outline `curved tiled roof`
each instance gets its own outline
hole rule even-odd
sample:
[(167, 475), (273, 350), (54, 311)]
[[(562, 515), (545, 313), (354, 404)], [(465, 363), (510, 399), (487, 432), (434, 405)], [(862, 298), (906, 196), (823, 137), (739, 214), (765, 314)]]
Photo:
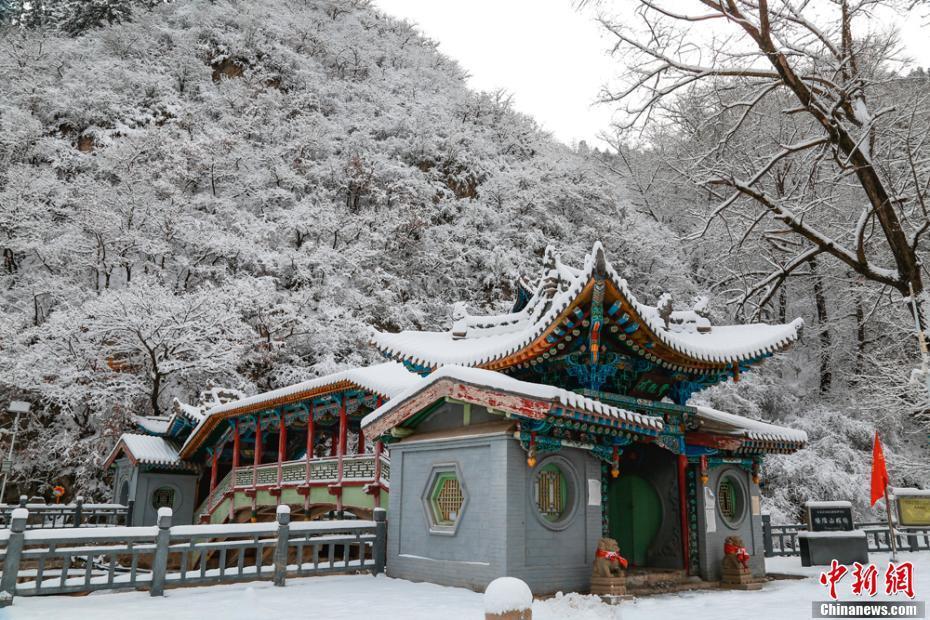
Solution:
[(703, 406), (696, 406), (698, 420), (712, 432), (729, 434), (742, 437), (754, 443), (763, 445), (782, 444), (784, 448), (793, 450), (802, 447), (807, 443), (808, 437), (805, 431), (793, 429), (744, 417)]
[(207, 410), (182, 447), (181, 452), (184, 457), (189, 457), (202, 436), (223, 419), (252, 411), (256, 411), (295, 402), (321, 394), (355, 386), (386, 398), (390, 398), (410, 385), (418, 381), (420, 377), (408, 371), (401, 363), (387, 362), (367, 367), (353, 368), (252, 396), (213, 407)]
[(467, 366), (486, 366), (515, 354), (536, 341), (573, 306), (592, 283), (599, 263), (606, 273), (606, 279), (632, 309), (658, 342), (695, 363), (723, 366), (755, 359), (782, 349), (797, 339), (803, 326), (802, 318), (780, 325), (757, 324), (722, 326), (711, 326), (708, 321), (689, 311), (672, 313), (672, 323), (667, 327), (657, 308), (638, 301), (627, 283), (605, 259), (602, 246), (598, 241), (579, 270), (556, 263), (541, 280), (533, 296), (521, 311), (502, 315), (460, 317), (450, 331), (442, 332), (405, 331), (398, 333), (373, 332), (372, 341), (385, 355), (428, 368), (451, 364)]
[(428, 388), (443, 381), (466, 384), (480, 388), (486, 388), (538, 401), (542, 401), (574, 411), (593, 414), (601, 418), (610, 419), (643, 431), (654, 434), (663, 430), (664, 423), (661, 417), (642, 414), (606, 404), (592, 398), (553, 386), (522, 381), (498, 372), (477, 368), (458, 366), (444, 366), (397, 394), (389, 401), (362, 419), (363, 429), (383, 418)]
[(177, 468), (192, 468), (196, 466), (180, 458), (179, 452), (176, 442), (158, 436), (124, 433), (109, 454), (105, 462), (106, 467), (110, 466), (118, 457), (121, 452), (126, 452), (132, 461), (137, 463)]

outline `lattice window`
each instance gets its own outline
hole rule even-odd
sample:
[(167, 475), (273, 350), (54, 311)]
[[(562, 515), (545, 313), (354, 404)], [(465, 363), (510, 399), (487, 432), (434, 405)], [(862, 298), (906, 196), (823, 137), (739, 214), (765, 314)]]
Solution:
[(174, 508), (175, 490), (170, 487), (162, 487), (155, 490), (152, 496), (152, 505), (156, 510), (162, 507)]
[(564, 504), (562, 492), (562, 477), (558, 471), (545, 471), (540, 473), (537, 484), (538, 494), (537, 504), (541, 512), (547, 516), (553, 515), (557, 516), (561, 514), (564, 509)]
[(733, 487), (731, 480), (725, 480), (720, 484), (719, 495), (719, 506), (721, 514), (725, 517), (732, 520), (735, 515), (735, 505)]
[(464, 497), (460, 483), (454, 473), (442, 473), (436, 478), (431, 496), (431, 501), (434, 525), (454, 525), (459, 518), (464, 501)]
[(735, 526), (743, 519), (745, 508), (745, 502), (742, 488), (736, 479), (729, 475), (724, 475), (719, 483), (717, 495), (717, 504), (720, 515), (726, 524), (730, 526)]
[(547, 521), (554, 522), (562, 520), (569, 507), (569, 487), (567, 479), (561, 469), (554, 462), (543, 466), (538, 472), (536, 476), (534, 491), (534, 499), (539, 512)]

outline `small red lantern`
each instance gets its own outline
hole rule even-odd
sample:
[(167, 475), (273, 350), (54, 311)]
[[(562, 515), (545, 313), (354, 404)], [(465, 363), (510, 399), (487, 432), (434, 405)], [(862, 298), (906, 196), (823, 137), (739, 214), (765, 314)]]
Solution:
[(60, 485), (56, 485), (52, 490), (53, 495), (55, 496), (56, 504), (60, 503), (60, 498), (64, 495), (65, 491), (64, 487)]

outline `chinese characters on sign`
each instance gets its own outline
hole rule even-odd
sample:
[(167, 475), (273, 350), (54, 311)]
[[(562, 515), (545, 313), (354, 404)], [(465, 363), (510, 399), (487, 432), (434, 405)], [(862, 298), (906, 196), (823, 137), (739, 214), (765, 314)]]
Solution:
[(906, 490), (896, 490), (897, 510), (901, 526), (920, 527), (924, 527), (930, 525), (930, 496), (923, 495), (917, 496), (913, 496), (905, 495)]
[[(913, 587), (913, 566), (911, 562), (904, 562), (897, 564), (889, 562), (887, 568), (884, 572), (882, 584), (884, 594), (889, 595), (903, 594), (909, 598), (914, 598), (915, 594)], [(857, 596), (867, 595), (874, 598), (879, 592), (879, 568), (872, 564), (864, 565), (857, 562), (853, 564), (851, 588), (853, 594)], [(829, 569), (820, 575), (820, 583), (829, 589), (830, 597), (836, 601), (837, 597), (836, 585), (850, 572), (847, 567), (833, 560)]]
[(852, 509), (843, 507), (812, 507), (809, 508), (809, 531), (849, 531), (853, 530), (853, 526)]

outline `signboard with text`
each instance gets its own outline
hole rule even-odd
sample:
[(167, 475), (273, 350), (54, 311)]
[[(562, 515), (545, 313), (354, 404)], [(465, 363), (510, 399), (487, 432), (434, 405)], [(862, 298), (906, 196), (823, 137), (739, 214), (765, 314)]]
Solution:
[(898, 519), (900, 525), (906, 527), (923, 527), (930, 526), (930, 495), (916, 495), (912, 496), (904, 495), (896, 495)]
[(806, 505), (808, 513), (808, 530), (814, 532), (837, 531), (852, 531), (854, 527), (851, 505), (843, 502), (830, 503), (826, 502), (820, 503), (811, 502)]

